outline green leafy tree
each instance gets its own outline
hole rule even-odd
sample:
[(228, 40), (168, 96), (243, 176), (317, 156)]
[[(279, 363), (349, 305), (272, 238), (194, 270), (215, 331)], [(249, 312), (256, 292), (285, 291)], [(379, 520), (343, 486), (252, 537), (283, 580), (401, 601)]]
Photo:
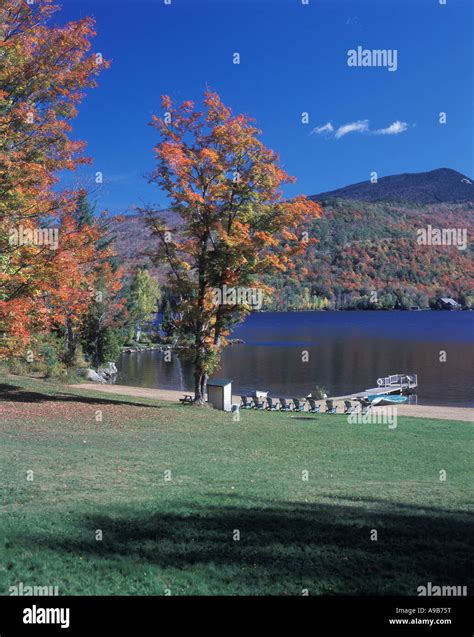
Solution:
[[(122, 274), (120, 270), (115, 271), (110, 263), (106, 262), (98, 270), (96, 274), (94, 299), (90, 305), (88, 314), (82, 329), (82, 339), (84, 352), (88, 358), (92, 360), (95, 368), (98, 369), (102, 363), (116, 360), (119, 351), (110, 344), (116, 342), (120, 335), (121, 340), (120, 347), (123, 343), (123, 326), (126, 321), (126, 315), (125, 300), (120, 295), (122, 284)], [(116, 354), (111, 358), (105, 358), (111, 354), (111, 349)]]
[(140, 269), (137, 273), (130, 287), (127, 306), (129, 316), (134, 329), (137, 341), (140, 340), (141, 327), (145, 321), (147, 321), (152, 313), (157, 311), (158, 303), (161, 297), (161, 291), (157, 280), (151, 276), (148, 270), (144, 269)]

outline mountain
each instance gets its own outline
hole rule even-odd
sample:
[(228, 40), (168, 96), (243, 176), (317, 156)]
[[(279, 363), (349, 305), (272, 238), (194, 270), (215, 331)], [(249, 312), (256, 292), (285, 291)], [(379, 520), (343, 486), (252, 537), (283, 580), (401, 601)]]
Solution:
[(333, 191), (325, 192), (309, 197), (318, 201), (337, 199), (354, 200), (372, 202), (388, 201), (420, 204), (474, 202), (474, 184), (471, 179), (456, 171), (448, 168), (441, 168), (430, 172), (414, 173), (407, 173), (379, 178), (376, 184), (366, 181), (347, 186)]
[[(119, 256), (121, 264), (127, 273), (132, 272), (138, 268), (151, 264), (151, 257), (159, 245), (159, 239), (151, 234), (150, 230), (140, 215), (115, 216), (112, 226), (112, 230), (115, 235), (114, 245), (116, 254)], [(175, 225), (177, 218), (175, 214), (168, 210), (164, 210), (160, 212), (160, 218), (170, 225)], [(162, 268), (153, 268), (154, 274), (157, 275), (160, 282), (164, 281), (162, 274)]]
[[(474, 272), (471, 243), (474, 230), (474, 197), (455, 203), (451, 200), (473, 190), (473, 185), (466, 182), (461, 174), (449, 169), (441, 169), (427, 173), (400, 175), (382, 178), (377, 185), (362, 183), (313, 197), (322, 203), (321, 219), (309, 221), (302, 230), (318, 240), (305, 253), (294, 258), (290, 271), (273, 273), (267, 281), (275, 290), (267, 299), (265, 309), (276, 310), (301, 309), (349, 309), (426, 307), (438, 297), (452, 297), (464, 306), (474, 307)], [(139, 216), (130, 216), (116, 222), (116, 251), (128, 271), (149, 263), (157, 242)], [(466, 238), (466, 245), (423, 245), (418, 240), (418, 233), (430, 227), (437, 229), (454, 229)], [(363, 196), (374, 195), (376, 186), (388, 199), (369, 201)], [(159, 214), (171, 225), (175, 224), (176, 216), (168, 210)], [(161, 283), (165, 283), (164, 270), (160, 266), (152, 268)], [(433, 202), (434, 193), (446, 200)], [(401, 202), (404, 196), (412, 199)]]

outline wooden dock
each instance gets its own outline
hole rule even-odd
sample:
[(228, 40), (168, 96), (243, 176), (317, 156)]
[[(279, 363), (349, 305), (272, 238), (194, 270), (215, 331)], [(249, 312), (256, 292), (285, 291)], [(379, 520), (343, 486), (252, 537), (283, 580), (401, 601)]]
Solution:
[(379, 387), (369, 388), (362, 391), (357, 392), (342, 396), (332, 396), (328, 398), (335, 400), (348, 400), (352, 399), (365, 398), (369, 395), (380, 394), (398, 394), (402, 393), (402, 386), (393, 386), (389, 388), (383, 388)]
[(416, 374), (396, 374), (387, 377), (378, 379), (376, 387), (370, 388), (357, 392), (343, 396), (329, 397), (333, 400), (347, 400), (363, 398), (367, 398), (367, 396), (377, 394), (396, 394), (411, 393), (418, 385)]

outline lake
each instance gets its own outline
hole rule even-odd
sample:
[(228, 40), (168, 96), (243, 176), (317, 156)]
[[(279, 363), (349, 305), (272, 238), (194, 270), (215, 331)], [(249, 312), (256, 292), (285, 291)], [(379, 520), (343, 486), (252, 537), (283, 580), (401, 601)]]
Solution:
[[(322, 312), (254, 313), (235, 329), (232, 336), (244, 340), (246, 344), (230, 345), (224, 350), (220, 368), (213, 376), (233, 379), (233, 393), (250, 392), (256, 389), (268, 391), (275, 396), (297, 397), (306, 395), (318, 385), (326, 387), (329, 395), (343, 395), (375, 386), (377, 378), (397, 373), (417, 373), (419, 385), (414, 398), (418, 403), (460, 406), (474, 406), (474, 312), (401, 311), (383, 312)], [(119, 371), (116, 383), (145, 387), (190, 390), (193, 386), (192, 367), (175, 356), (171, 362), (165, 362), (161, 352), (144, 352), (135, 354), (122, 354), (117, 364)], [(439, 360), (445, 351), (445, 363)]]

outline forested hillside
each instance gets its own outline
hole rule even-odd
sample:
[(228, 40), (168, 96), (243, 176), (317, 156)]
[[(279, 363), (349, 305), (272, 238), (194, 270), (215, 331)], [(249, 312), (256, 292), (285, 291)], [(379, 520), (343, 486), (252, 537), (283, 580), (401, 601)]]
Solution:
[[(457, 204), (399, 204), (336, 200), (323, 202), (323, 215), (305, 229), (309, 235), (318, 238), (318, 243), (310, 247), (304, 256), (293, 259), (293, 269), (269, 278), (275, 291), (266, 300), (265, 309), (283, 310), (290, 309), (353, 309), (408, 307), (428, 307), (430, 302), (440, 296), (451, 296), (465, 306), (474, 306), (472, 246), (463, 251), (454, 246), (417, 245), (417, 230), (425, 227), (467, 229), (468, 244), (473, 232), (473, 206), (467, 203)], [(156, 239), (151, 238), (140, 217), (134, 216), (117, 223), (117, 250), (124, 265), (130, 266), (149, 262)], [(173, 216), (168, 211), (167, 218), (172, 222)]]
[(323, 206), (323, 215), (306, 230), (318, 239), (318, 244), (311, 246), (305, 257), (294, 261), (294, 270), (274, 277), (271, 281), (276, 291), (270, 305), (272, 309), (366, 308), (427, 307), (430, 301), (440, 296), (451, 296), (463, 304), (471, 306), (474, 301), (473, 288), (472, 247), (462, 251), (455, 246), (418, 245), (417, 230), (425, 227), (467, 229), (468, 244), (473, 230), (473, 205), (467, 204), (400, 205), (337, 200)]

